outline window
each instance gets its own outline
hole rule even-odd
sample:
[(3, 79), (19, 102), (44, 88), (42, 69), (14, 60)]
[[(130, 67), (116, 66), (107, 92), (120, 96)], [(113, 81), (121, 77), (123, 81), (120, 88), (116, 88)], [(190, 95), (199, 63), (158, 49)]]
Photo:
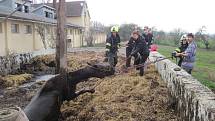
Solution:
[(16, 9), (19, 8), (17, 11), (23, 12), (22, 11), (22, 6), (21, 8), (22, 5), (18, 3), (16, 3)]
[(46, 10), (45, 13), (45, 17), (49, 18), (49, 14)]
[(2, 23), (0, 23), (0, 33), (2, 33), (3, 32)]
[(11, 24), (11, 32), (14, 33), (19, 33), (19, 25), (17, 24)]
[(51, 13), (49, 13), (49, 18), (53, 18), (53, 14)]
[(67, 39), (67, 42), (70, 43), (71, 43), (71, 39)]
[(32, 33), (32, 29), (31, 25), (25, 25), (25, 33), (27, 34), (31, 34)]
[(29, 6), (24, 6), (24, 11), (25, 13), (29, 13)]
[(53, 13), (52, 13), (45, 11), (45, 17), (50, 18), (54, 18), (54, 17)]

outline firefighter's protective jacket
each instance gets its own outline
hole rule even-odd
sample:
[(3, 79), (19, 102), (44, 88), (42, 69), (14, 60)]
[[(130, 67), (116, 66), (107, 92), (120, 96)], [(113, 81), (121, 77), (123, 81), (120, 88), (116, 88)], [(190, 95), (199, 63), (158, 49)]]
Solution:
[(107, 37), (106, 42), (106, 51), (113, 53), (116, 53), (120, 47), (120, 35), (119, 37), (118, 33), (116, 37), (111, 34), (111, 35)]

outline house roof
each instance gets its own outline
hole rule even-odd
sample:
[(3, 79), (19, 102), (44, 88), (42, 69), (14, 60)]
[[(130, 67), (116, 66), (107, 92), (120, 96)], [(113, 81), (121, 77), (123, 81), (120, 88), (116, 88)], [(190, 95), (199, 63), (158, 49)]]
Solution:
[[(86, 4), (86, 2), (84, 1), (75, 1), (71, 2), (66, 2), (66, 13), (67, 17), (78, 17), (82, 15), (83, 7), (84, 9), (84, 4)], [(41, 6), (43, 4), (33, 4), (32, 7), (36, 8)], [(47, 5), (51, 7), (53, 7), (53, 4), (51, 3), (47, 3), (44, 5)]]
[(30, 6), (34, 8), (33, 9), (31, 12), (33, 12), (41, 8), (45, 7), (50, 9), (55, 10), (53, 7), (43, 4), (34, 4)]
[(68, 26), (66, 27), (71, 27), (83, 29), (84, 27), (74, 24), (70, 23), (65, 24)]
[[(31, 13), (16, 12), (9, 18), (18, 19), (28, 20), (35, 21), (50, 23), (55, 24), (58, 22), (54, 19), (52, 19), (41, 16)], [(0, 6), (0, 17), (5, 17), (12, 13), (13, 11), (5, 7)]]
[[(57, 20), (56, 19), (52, 19), (37, 15), (38, 14), (31, 13), (27, 13), (19, 12), (20, 11), (16, 12), (10, 17), (8, 17), (14, 19), (27, 20), (41, 22), (43, 22), (53, 24), (57, 24)], [(11, 9), (9, 9), (5, 7), (0, 6), (0, 18), (3, 18), (7, 16), (13, 12), (13, 10)], [(68, 26), (66, 27), (71, 27), (83, 29), (84, 27), (70, 23), (65, 24)]]

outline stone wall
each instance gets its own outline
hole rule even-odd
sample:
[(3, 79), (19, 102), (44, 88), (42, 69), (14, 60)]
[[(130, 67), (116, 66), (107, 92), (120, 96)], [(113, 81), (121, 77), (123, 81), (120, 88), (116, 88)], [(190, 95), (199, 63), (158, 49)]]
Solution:
[[(215, 94), (208, 88), (203, 85), (196, 79), (183, 70), (177, 71), (179, 70), (174, 70), (174, 69), (179, 67), (174, 63), (173, 63), (169, 60), (162, 60), (164, 61), (157, 62), (155, 65), (162, 78), (167, 84), (167, 86), (169, 90), (170, 99), (170, 103), (174, 104), (176, 110), (178, 115), (182, 120), (187, 121), (215, 121)], [(158, 56), (159, 57), (163, 57), (162, 55), (156, 52), (152, 52), (150, 56), (151, 61), (152, 60), (156, 60)]]
[(26, 53), (22, 54), (12, 54), (8, 56), (0, 56), (0, 75), (3, 75), (17, 73), (19, 71), (23, 64), (25, 64), (29, 62), (32, 57), (32, 54), (30, 53)]

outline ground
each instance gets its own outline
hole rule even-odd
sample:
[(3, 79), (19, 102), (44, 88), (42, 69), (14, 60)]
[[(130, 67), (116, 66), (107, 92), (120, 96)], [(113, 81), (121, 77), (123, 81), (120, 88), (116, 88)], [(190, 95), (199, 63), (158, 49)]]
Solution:
[[(214, 76), (215, 70), (215, 51), (212, 51), (203, 49), (199, 49), (198, 48), (196, 57), (197, 56), (194, 70), (193, 71), (192, 75), (200, 81), (200, 82), (208, 87), (213, 91), (215, 91), (215, 74)], [(173, 52), (176, 47), (165, 46), (159, 45), (159, 47), (158, 51), (162, 54), (166, 56), (171, 56), (171, 52)], [(172, 61), (175, 62), (175, 60)]]
[[(176, 117), (173, 110), (169, 107), (168, 102), (168, 94), (167, 90), (166, 85), (161, 79), (159, 75), (155, 69), (153, 65), (149, 65), (144, 77), (140, 77), (135, 69), (132, 69), (128, 72), (120, 71), (125, 63), (125, 58), (120, 55), (119, 62), (117, 69), (117, 73), (113, 76), (102, 79), (92, 78), (85, 82), (79, 84), (77, 89), (86, 88), (95, 88), (96, 92), (93, 94), (85, 94), (80, 96), (74, 100), (69, 102), (65, 102), (61, 109), (62, 115), (61, 120), (66, 121), (71, 121), (75, 120), (80, 121), (102, 121), (106, 120), (115, 121), (176, 121)], [(8, 107), (17, 106), (24, 108), (29, 102), (38, 89), (46, 82), (40, 81), (31, 86), (27, 88), (20, 88), (19, 86), (7, 88), (1, 90), (3, 95), (1, 95), (0, 100), (1, 103), (0, 108), (4, 108)], [(86, 62), (97, 61), (103, 61), (103, 57), (104, 53), (96, 52), (92, 52), (87, 51), (83, 52), (79, 52), (71, 53), (68, 56), (68, 65), (70, 71), (86, 66)], [(54, 55), (48, 56), (42, 56), (35, 58), (36, 63), (43, 66), (38, 70), (47, 70), (46, 65), (51, 65), (53, 59), (54, 61)], [(39, 64), (40, 61), (44, 64)]]

